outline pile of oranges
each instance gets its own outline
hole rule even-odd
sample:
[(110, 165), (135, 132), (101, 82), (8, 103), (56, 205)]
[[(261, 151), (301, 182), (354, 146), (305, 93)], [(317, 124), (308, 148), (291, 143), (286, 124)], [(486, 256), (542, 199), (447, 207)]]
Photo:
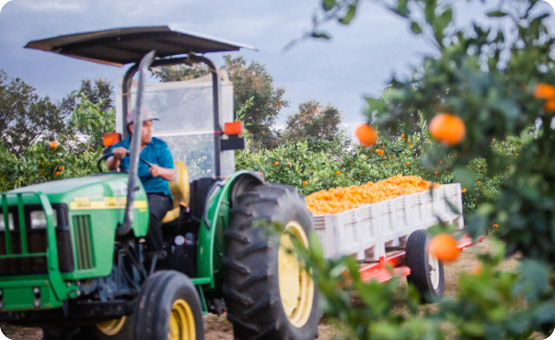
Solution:
[(307, 208), (315, 215), (332, 214), (341, 212), (359, 207), (360, 205), (376, 203), (392, 199), (403, 195), (407, 195), (420, 192), (427, 190), (431, 187), (438, 188), (439, 184), (428, 182), (417, 176), (407, 176), (397, 175), (375, 183), (371, 182), (359, 186), (341, 187), (316, 192), (306, 197)]

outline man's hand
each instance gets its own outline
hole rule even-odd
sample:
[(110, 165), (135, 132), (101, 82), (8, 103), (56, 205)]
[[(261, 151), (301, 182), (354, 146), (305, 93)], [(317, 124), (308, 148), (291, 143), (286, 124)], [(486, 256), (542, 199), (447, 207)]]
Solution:
[(113, 149), (112, 153), (113, 157), (110, 157), (107, 161), (107, 165), (109, 170), (116, 170), (119, 166), (121, 162), (121, 159), (124, 158), (127, 153), (129, 153), (129, 150), (124, 147), (119, 147), (114, 149)]
[(163, 168), (155, 164), (152, 164), (149, 169), (150, 173), (153, 177), (161, 177), (169, 181), (173, 180), (175, 176), (175, 171), (176, 170), (172, 169)]
[(159, 177), (161, 174), (161, 170), (162, 168), (155, 164), (152, 164), (149, 169), (150, 173), (153, 177)]
[(129, 154), (129, 150), (124, 147), (118, 147), (113, 150), (112, 153), (114, 157), (115, 158), (119, 160), (120, 160), (125, 157), (128, 152)]

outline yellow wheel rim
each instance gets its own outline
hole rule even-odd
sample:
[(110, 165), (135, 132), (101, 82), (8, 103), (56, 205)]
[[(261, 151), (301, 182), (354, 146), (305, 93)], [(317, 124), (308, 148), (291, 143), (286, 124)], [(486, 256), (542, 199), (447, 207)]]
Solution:
[(126, 320), (126, 316), (124, 316), (119, 319), (114, 319), (99, 323), (96, 325), (100, 332), (104, 334), (109, 336), (113, 336), (120, 332), (124, 325)]
[(194, 316), (191, 309), (189, 305), (186, 301), (182, 299), (178, 299), (173, 303), (172, 308), (171, 314), (169, 319), (169, 323), (168, 340), (196, 340), (196, 333)]
[(311, 315), (314, 296), (314, 284), (310, 275), (303, 267), (297, 256), (289, 251), (293, 249), (293, 244), (291, 240), (291, 234), (299, 240), (304, 247), (308, 248), (308, 239), (303, 229), (299, 223), (292, 221), (287, 224), (285, 229), (280, 238), (280, 246), (278, 252), (278, 265), (279, 287), (282, 304), (286, 315), (293, 326), (299, 328), (305, 325)]

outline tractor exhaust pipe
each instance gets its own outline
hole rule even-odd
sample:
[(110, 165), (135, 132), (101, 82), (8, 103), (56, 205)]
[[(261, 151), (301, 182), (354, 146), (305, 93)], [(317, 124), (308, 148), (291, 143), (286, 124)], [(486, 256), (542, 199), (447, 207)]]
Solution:
[(155, 51), (151, 51), (142, 58), (139, 65), (139, 74), (137, 94), (135, 109), (133, 135), (131, 147), (129, 170), (128, 188), (126, 205), (123, 225), (122, 225), (116, 229), (116, 236), (121, 237), (126, 235), (131, 232), (134, 214), (134, 209), (135, 191), (137, 190), (138, 168), (138, 164), (139, 160), (142, 123), (142, 114), (141, 105), (145, 84), (146, 74), (154, 59)]

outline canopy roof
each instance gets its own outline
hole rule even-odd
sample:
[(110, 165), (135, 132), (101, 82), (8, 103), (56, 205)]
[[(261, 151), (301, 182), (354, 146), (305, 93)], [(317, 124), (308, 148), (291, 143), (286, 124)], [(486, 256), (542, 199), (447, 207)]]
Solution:
[(144, 55), (152, 50), (156, 50), (156, 57), (161, 58), (194, 53), (198, 54), (214, 52), (221, 52), (236, 51), (242, 48), (255, 49), (252, 47), (199, 35), (172, 30), (167, 26), (156, 26), (154, 27), (139, 27), (114, 29), (67, 35), (29, 42), (25, 47), (42, 50), (100, 63), (121, 66), (130, 63), (139, 62)]

